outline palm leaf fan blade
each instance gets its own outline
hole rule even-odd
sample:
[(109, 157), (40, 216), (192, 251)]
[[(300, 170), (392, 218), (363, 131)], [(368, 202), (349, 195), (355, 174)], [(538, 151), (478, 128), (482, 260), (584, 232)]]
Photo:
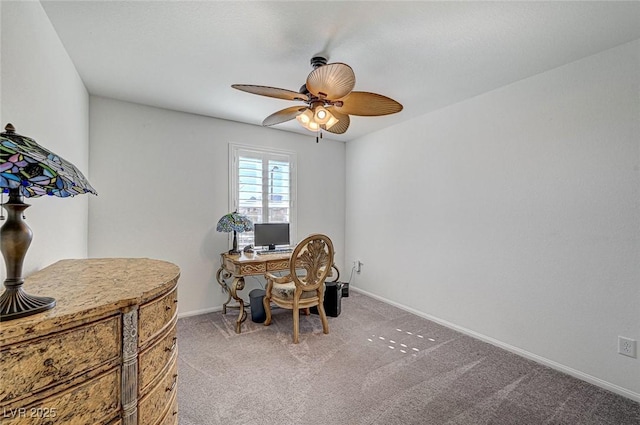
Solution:
[(262, 125), (265, 126), (270, 126), (285, 122), (293, 119), (307, 108), (304, 106), (293, 106), (276, 112), (272, 114), (263, 120)]
[(402, 105), (396, 101), (388, 97), (379, 94), (367, 92), (352, 92), (342, 100), (343, 104), (341, 107), (336, 106), (336, 110), (344, 114), (363, 116), (378, 116), (391, 114), (399, 112), (403, 109)]
[(322, 99), (339, 99), (349, 94), (353, 89), (355, 85), (355, 75), (351, 67), (343, 63), (334, 63), (318, 67), (307, 76), (306, 84), (307, 90), (314, 95)]
[(293, 100), (308, 101), (309, 97), (305, 94), (285, 89), (266, 86), (239, 84), (232, 84), (232, 88), (254, 94), (287, 100)]

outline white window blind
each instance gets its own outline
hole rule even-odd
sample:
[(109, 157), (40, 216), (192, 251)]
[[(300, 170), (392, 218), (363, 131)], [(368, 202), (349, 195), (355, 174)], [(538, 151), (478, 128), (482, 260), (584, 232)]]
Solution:
[[(294, 152), (257, 148), (230, 144), (230, 155), (231, 209), (249, 217), (253, 223), (290, 223), (290, 239), (292, 245), (295, 240), (295, 188), (296, 184), (295, 163), (296, 156)], [(238, 243), (240, 248), (253, 243), (253, 232), (245, 232), (238, 235)]]

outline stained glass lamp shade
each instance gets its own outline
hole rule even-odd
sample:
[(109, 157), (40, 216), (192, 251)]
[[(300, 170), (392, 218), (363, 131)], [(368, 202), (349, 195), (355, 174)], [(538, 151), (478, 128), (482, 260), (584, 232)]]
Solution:
[(74, 165), (36, 143), (33, 139), (17, 134), (12, 124), (7, 124), (4, 132), (0, 134), (0, 185), (3, 194), (8, 192), (9, 200), (2, 205), (7, 212), (7, 220), (0, 230), (1, 250), (5, 261), (7, 274), (4, 284), (5, 289), (0, 298), (0, 322), (27, 316), (51, 309), (55, 306), (55, 298), (35, 296), (27, 294), (22, 287), (24, 280), (22, 273), (24, 259), (32, 239), (32, 231), (23, 219), (23, 211), (30, 206), (22, 201), (23, 197), (55, 196), (62, 197), (70, 197), (84, 193), (97, 194), (86, 178)]
[(253, 230), (253, 224), (249, 218), (234, 211), (223, 216), (218, 222), (216, 228), (217, 232), (224, 232), (228, 233), (233, 231), (233, 247), (229, 252), (229, 254), (238, 254), (237, 233), (240, 233)]

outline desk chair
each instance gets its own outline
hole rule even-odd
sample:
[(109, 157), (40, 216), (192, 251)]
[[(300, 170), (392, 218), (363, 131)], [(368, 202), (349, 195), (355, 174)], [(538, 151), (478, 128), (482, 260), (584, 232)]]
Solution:
[(281, 277), (266, 272), (265, 277), (267, 281), (266, 294), (264, 300), (264, 306), (266, 315), (265, 326), (269, 326), (271, 322), (271, 301), (282, 308), (293, 310), (293, 342), (298, 344), (299, 328), (299, 313), (302, 308), (308, 316), (310, 307), (317, 306), (322, 323), (324, 333), (329, 334), (328, 323), (323, 304), (325, 284), (325, 280), (331, 273), (333, 263), (334, 251), (333, 244), (329, 237), (321, 234), (312, 234), (299, 243), (294, 250), (290, 259), (289, 274)]

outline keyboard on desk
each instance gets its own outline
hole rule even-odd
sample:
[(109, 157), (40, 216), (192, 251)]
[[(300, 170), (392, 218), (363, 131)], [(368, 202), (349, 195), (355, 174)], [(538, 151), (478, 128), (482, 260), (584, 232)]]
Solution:
[(289, 253), (293, 252), (293, 248), (282, 248), (278, 249), (261, 251), (257, 251), (257, 255), (261, 255), (278, 254)]

